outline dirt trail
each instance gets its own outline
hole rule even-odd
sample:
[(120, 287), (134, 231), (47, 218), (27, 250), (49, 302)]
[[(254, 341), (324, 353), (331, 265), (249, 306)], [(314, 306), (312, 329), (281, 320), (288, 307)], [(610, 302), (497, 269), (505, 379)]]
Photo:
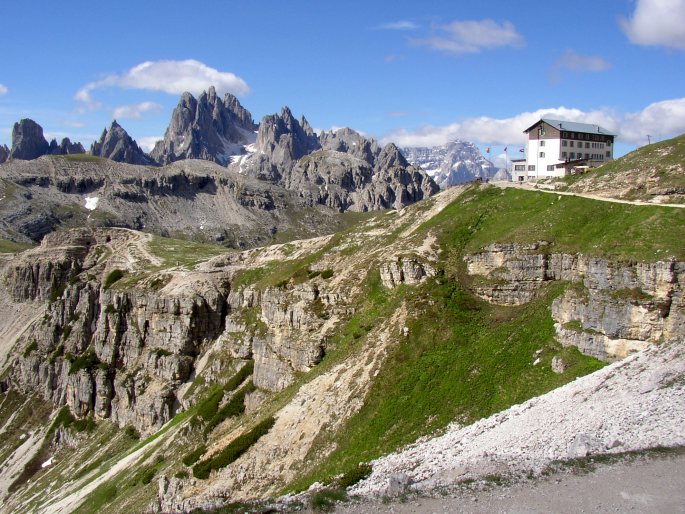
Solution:
[(342, 514), (384, 512), (399, 514), (418, 513), (450, 513), (454, 512), (479, 514), (502, 513), (548, 513), (573, 514), (583, 512), (603, 513), (614, 512), (659, 513), (685, 513), (685, 453), (681, 452), (663, 456), (657, 458), (644, 456), (611, 464), (598, 464), (594, 471), (584, 474), (572, 469), (560, 472), (539, 480), (525, 481), (505, 486), (464, 487), (444, 497), (410, 497), (403, 502), (396, 501), (391, 503), (374, 502), (340, 506), (335, 512)]
[(541, 192), (551, 194), (567, 196), (576, 196), (596, 200), (617, 203), (628, 204), (642, 206), (654, 206), (676, 208), (685, 208), (685, 204), (651, 203), (650, 202), (625, 200), (602, 196), (593, 194), (558, 191), (550, 189), (540, 188), (529, 183), (520, 184), (520, 183), (504, 181), (489, 182), (499, 188), (515, 188)]

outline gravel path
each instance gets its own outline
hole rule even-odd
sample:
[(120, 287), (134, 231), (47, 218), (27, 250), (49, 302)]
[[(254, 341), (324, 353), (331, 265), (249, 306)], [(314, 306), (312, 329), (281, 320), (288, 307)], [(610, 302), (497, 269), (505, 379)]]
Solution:
[(685, 513), (685, 452), (681, 451), (657, 456), (643, 455), (613, 463), (597, 464), (595, 470), (588, 473), (581, 473), (572, 468), (537, 480), (525, 480), (512, 485), (498, 486), (463, 487), (443, 497), (407, 498), (402, 502), (395, 501), (390, 503), (374, 502), (345, 505), (337, 508), (335, 512), (342, 514), (383, 512), (400, 514), (417, 513), (472, 513), (476, 514), (507, 513), (565, 513), (572, 514), (585, 512), (600, 513), (630, 512), (639, 513)]
[(596, 200), (617, 203), (645, 206), (655, 206), (677, 208), (685, 208), (685, 204), (656, 203), (641, 201), (626, 200), (593, 194), (587, 193), (581, 193), (558, 191), (537, 186), (530, 183), (521, 183), (505, 181), (495, 181), (489, 183), (501, 188), (516, 188), (552, 194), (567, 196), (576, 196)]

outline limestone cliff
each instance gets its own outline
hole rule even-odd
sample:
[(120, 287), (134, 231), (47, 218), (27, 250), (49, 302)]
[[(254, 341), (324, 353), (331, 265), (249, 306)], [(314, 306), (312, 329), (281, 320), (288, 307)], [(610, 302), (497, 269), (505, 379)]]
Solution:
[(469, 273), (475, 277), (473, 291), (487, 301), (502, 305), (521, 305), (529, 302), (543, 285), (551, 281), (567, 281), (574, 285), (553, 303), (552, 312), (558, 339), (562, 344), (576, 346), (584, 353), (608, 361), (624, 357), (651, 344), (663, 341), (677, 341), (685, 339), (685, 262), (663, 261), (651, 263), (621, 263), (589, 256), (554, 253), (551, 244), (543, 241), (531, 244), (492, 244), (479, 253), (467, 255), (465, 259)]

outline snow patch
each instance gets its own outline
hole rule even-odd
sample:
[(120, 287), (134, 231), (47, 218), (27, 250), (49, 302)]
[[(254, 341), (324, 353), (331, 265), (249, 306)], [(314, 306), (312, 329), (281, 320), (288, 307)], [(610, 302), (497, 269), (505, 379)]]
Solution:
[(54, 460), (54, 456), (52, 457), (43, 463), (41, 464), (41, 468), (45, 468), (50, 466), (53, 464)]
[(86, 197), (85, 200), (85, 208), (92, 211), (96, 209), (99, 201), (99, 197)]

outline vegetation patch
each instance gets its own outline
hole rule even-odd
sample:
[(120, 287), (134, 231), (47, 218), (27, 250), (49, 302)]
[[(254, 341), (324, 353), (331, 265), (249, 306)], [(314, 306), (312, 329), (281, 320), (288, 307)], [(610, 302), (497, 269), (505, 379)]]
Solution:
[(205, 454), (207, 449), (205, 445), (203, 445), (188, 453), (183, 456), (182, 461), (184, 465), (189, 467), (193, 465)]
[(107, 290), (115, 283), (120, 280), (124, 277), (124, 272), (119, 269), (114, 269), (107, 275), (103, 284), (103, 289)]
[(90, 372), (96, 368), (106, 369), (108, 368), (107, 364), (102, 362), (97, 356), (92, 348), (91, 348), (74, 359), (71, 363), (69, 371), (69, 375), (75, 374), (81, 370), (85, 370)]
[(347, 494), (344, 490), (327, 488), (318, 491), (313, 494), (310, 499), (310, 506), (314, 511), (325, 512), (333, 511), (336, 505), (344, 502), (348, 500)]
[(23, 353), (23, 357), (26, 358), (29, 356), (39, 348), (35, 339), (34, 338), (25, 349)]
[(249, 431), (239, 436), (235, 439), (225, 448), (210, 458), (197, 464), (193, 468), (193, 477), (200, 479), (207, 479), (212, 470), (217, 470), (227, 466), (236, 460), (241, 456), (254, 444), (263, 436), (267, 434), (275, 422), (275, 418), (269, 417), (262, 421)]
[(205, 428), (205, 434), (209, 434), (213, 429), (225, 420), (231, 417), (235, 417), (242, 414), (245, 410), (245, 396), (256, 389), (252, 381), (250, 381), (231, 397), (231, 399), (213, 415)]
[(19, 243), (12, 241), (8, 240), (0, 239), (0, 253), (18, 253), (33, 247), (33, 245), (23, 243)]

